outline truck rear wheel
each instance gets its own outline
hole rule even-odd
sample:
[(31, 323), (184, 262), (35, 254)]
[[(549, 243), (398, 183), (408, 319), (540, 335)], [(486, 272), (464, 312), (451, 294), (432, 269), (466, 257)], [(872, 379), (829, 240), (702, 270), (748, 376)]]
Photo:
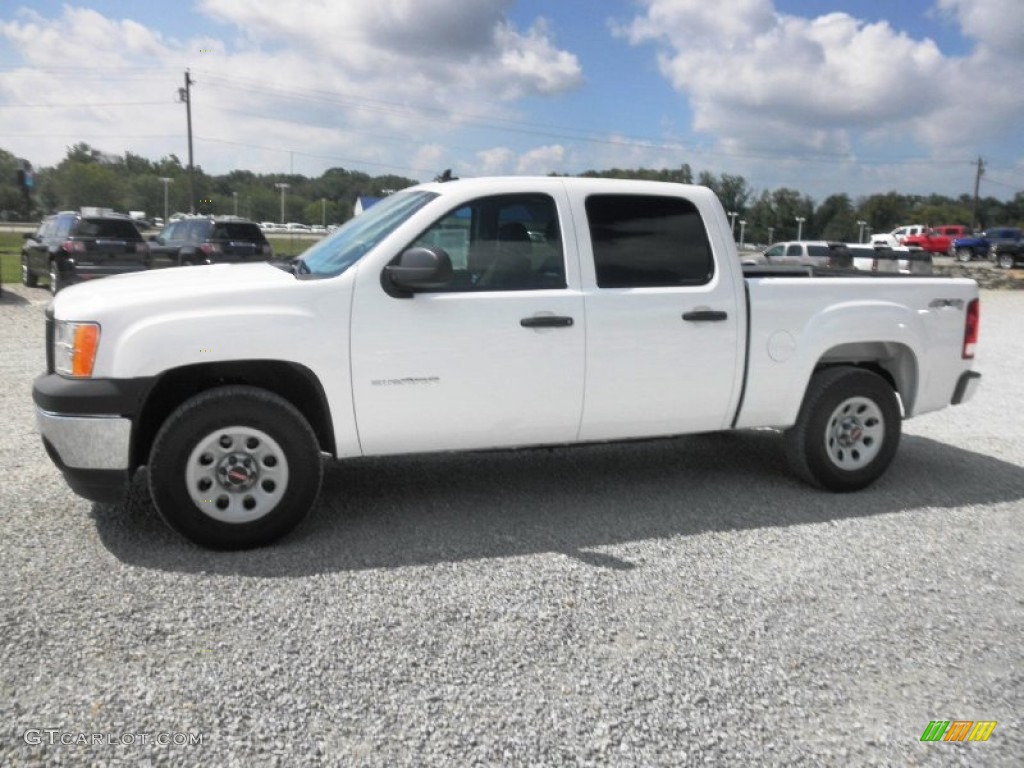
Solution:
[(284, 536), (303, 520), (318, 496), (322, 475), (322, 464), (318, 442), (308, 422), (294, 406), (279, 396), (255, 387), (232, 385), (209, 390), (191, 398), (174, 411), (159, 430), (151, 451), (148, 471), (150, 490), (158, 512), (169, 526), (198, 545), (213, 549), (243, 549), (264, 546)]
[(1010, 269), (1014, 267), (1015, 263), (1015, 259), (1013, 255), (1008, 253), (998, 254), (996, 261), (999, 267), (1003, 269)]
[(897, 450), (901, 433), (901, 415), (898, 401), (891, 385), (880, 376), (870, 371), (849, 366), (841, 366), (822, 370), (811, 378), (796, 424), (785, 433), (787, 458), (794, 473), (809, 483), (829, 490), (842, 492), (859, 490), (871, 484), (886, 471)]
[(956, 257), (959, 262), (965, 263), (970, 262), (973, 258), (973, 250), (965, 247), (955, 249)]

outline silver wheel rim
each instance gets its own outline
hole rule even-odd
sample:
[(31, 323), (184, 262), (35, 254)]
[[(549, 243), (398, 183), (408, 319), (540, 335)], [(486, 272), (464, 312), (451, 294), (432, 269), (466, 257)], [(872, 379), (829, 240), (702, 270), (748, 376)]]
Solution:
[(243, 426), (230, 426), (212, 432), (198, 442), (188, 458), (185, 480), (190, 498), (203, 513), (220, 522), (238, 524), (251, 522), (265, 516), (274, 509), (284, 496), (289, 478), (288, 463), (284, 452), (276, 441), (263, 431)]
[(1012, 258), (1008, 256), (1001, 256), (999, 262), (1001, 268), (1008, 269), (1012, 268), (1014, 263)]
[(833, 411), (827, 424), (825, 438), (826, 450), (830, 460), (837, 468), (847, 471), (854, 471), (862, 469), (870, 464), (881, 450), (884, 440), (885, 422), (881, 409), (873, 400), (858, 396), (846, 399)]

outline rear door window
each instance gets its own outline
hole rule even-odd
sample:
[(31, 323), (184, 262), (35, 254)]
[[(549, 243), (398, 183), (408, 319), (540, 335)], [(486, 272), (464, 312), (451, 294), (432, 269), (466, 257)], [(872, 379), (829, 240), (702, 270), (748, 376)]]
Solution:
[(598, 287), (605, 288), (658, 287), (701, 285), (710, 281), (714, 273), (713, 258), (702, 218), (692, 201), (674, 197), (611, 194), (587, 197), (586, 206)]

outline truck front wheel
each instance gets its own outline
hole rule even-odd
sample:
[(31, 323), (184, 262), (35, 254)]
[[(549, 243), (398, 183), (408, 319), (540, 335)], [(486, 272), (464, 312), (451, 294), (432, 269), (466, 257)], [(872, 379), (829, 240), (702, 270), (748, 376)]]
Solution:
[(974, 254), (972, 249), (964, 247), (955, 249), (956, 257), (959, 262), (966, 263), (972, 261)]
[(157, 511), (169, 526), (198, 545), (213, 549), (243, 549), (264, 546), (286, 535), (304, 518), (318, 496), (322, 475), (322, 464), (318, 442), (308, 422), (294, 406), (279, 396), (255, 387), (234, 385), (208, 390), (186, 401), (170, 415), (157, 434), (150, 456), (148, 472), (150, 489)]
[(885, 472), (895, 455), (901, 435), (901, 414), (896, 394), (888, 382), (873, 372), (848, 366), (824, 369), (811, 378), (796, 424), (785, 433), (787, 458), (794, 473), (809, 483), (829, 490), (842, 492), (859, 490), (871, 484)]

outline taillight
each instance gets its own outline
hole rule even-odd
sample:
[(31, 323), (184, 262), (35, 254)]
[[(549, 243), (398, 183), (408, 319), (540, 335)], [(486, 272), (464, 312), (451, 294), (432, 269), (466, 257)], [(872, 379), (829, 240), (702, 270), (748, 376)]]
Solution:
[(61, 247), (64, 252), (69, 255), (77, 253), (84, 253), (86, 250), (84, 242), (80, 241), (68, 240), (63, 243)]
[(145, 242), (137, 242), (135, 248), (136, 253), (146, 255), (144, 254), (148, 254), (149, 250), (148, 244)]
[(973, 359), (975, 354), (975, 348), (978, 340), (980, 320), (980, 303), (979, 299), (974, 299), (968, 304), (965, 319), (965, 325), (964, 340), (962, 354), (962, 359)]
[(207, 243), (203, 243), (200, 247), (200, 251), (207, 256), (219, 254), (222, 252), (220, 245), (216, 244)]

